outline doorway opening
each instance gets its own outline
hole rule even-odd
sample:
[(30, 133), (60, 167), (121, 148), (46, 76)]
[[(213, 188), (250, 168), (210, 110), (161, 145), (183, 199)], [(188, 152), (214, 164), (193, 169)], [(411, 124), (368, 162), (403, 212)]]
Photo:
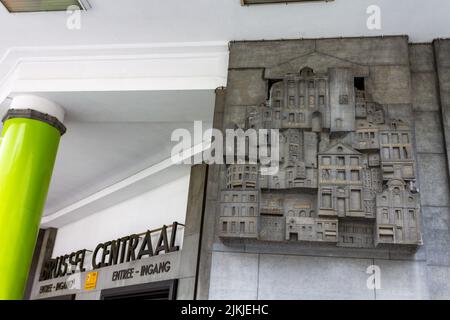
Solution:
[(136, 285), (110, 289), (102, 290), (101, 295), (101, 300), (176, 300), (176, 294), (177, 280), (171, 280), (169, 281), (165, 281)]

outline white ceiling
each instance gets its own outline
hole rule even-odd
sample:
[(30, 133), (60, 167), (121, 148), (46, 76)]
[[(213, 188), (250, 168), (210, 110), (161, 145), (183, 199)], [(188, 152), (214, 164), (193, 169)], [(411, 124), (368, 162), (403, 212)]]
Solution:
[[(187, 91), (138, 91), (116, 92), (82, 92), (34, 93), (52, 100), (62, 105), (66, 111), (66, 119), (67, 133), (62, 137), (47, 202), (45, 215), (51, 214), (69, 205), (170, 157), (170, 151), (174, 144), (170, 139), (173, 129), (186, 128), (192, 131), (193, 120), (203, 120), (206, 129), (210, 126), (213, 114), (214, 98), (214, 90), (191, 90)], [(3, 115), (9, 103), (5, 102), (1, 106), (0, 111)]]
[(191, 90), (177, 91), (171, 90), (169, 91), (143, 91), (97, 92), (69, 92), (33, 93), (51, 100), (63, 106), (67, 112), (66, 117), (66, 121), (75, 122), (106, 122), (110, 123), (125, 122), (190, 122), (194, 119), (209, 119), (212, 115), (212, 111), (211, 107), (214, 103), (214, 92), (211, 90)]

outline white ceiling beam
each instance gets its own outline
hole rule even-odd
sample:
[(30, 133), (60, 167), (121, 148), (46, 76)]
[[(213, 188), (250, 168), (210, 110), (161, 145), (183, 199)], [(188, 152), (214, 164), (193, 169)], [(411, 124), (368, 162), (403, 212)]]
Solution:
[(226, 85), (228, 61), (228, 46), (226, 42), (199, 42), (195, 43), (182, 43), (88, 46), (36, 47), (22, 47), (9, 49), (0, 60), (0, 102), (13, 92), (51, 92), (156, 90), (194, 90), (213, 89)]

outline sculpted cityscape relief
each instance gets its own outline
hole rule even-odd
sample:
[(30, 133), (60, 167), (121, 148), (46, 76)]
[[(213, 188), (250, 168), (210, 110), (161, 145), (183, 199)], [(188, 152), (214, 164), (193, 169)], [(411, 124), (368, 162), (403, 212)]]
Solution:
[(387, 119), (385, 107), (373, 101), (366, 92), (364, 78), (354, 76), (351, 68), (329, 68), (326, 73), (316, 73), (311, 68), (305, 67), (297, 73), (289, 73), (278, 79), (268, 79), (269, 98), (263, 105), (240, 108), (247, 129), (279, 129), (280, 169), (275, 175), (260, 175), (259, 164), (233, 164), (227, 166), (220, 196), (220, 237), (225, 238), (246, 238), (267, 241), (308, 241), (334, 243), (343, 247), (370, 248), (382, 245), (421, 245), (419, 195), (415, 185), (415, 164), (411, 128), (400, 119)]

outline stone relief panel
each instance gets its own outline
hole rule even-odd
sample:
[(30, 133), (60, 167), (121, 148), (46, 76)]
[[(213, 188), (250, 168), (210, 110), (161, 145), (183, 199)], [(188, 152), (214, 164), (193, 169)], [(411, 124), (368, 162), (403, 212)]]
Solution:
[(339, 225), (339, 232), (338, 230), (339, 237), (338, 246), (341, 247), (364, 248), (372, 248), (374, 245), (374, 225), (369, 221), (341, 221)]
[(221, 199), (220, 210), (221, 214), (220, 221), (220, 235), (223, 237), (257, 238), (258, 211), (259, 203), (259, 195), (258, 191), (247, 191), (227, 190), (221, 192)]
[(376, 230), (376, 243), (415, 244), (421, 241), (419, 231), (420, 227), (418, 217), (419, 212), (418, 201), (418, 194), (411, 192), (404, 180), (396, 179), (392, 179), (387, 182), (387, 188), (381, 193), (377, 195), (376, 204), (377, 209)]
[(259, 164), (232, 164), (226, 166), (225, 181), (221, 181), (220, 226), (219, 235), (223, 238), (250, 238), (265, 241), (315, 242), (335, 243), (339, 247), (370, 248), (385, 245), (403, 245), (416, 246), (421, 244), (419, 194), (415, 186), (416, 173), (413, 140), (410, 126), (400, 120), (387, 117), (387, 108), (372, 99), (359, 66), (336, 67), (316, 73), (312, 68), (304, 67), (300, 70), (288, 70), (290, 66), (282, 63), (280, 67), (264, 72), (267, 85), (267, 101), (259, 106), (229, 107), (232, 111), (227, 116), (225, 127), (248, 129), (279, 129), (279, 171), (274, 175), (261, 175)]

